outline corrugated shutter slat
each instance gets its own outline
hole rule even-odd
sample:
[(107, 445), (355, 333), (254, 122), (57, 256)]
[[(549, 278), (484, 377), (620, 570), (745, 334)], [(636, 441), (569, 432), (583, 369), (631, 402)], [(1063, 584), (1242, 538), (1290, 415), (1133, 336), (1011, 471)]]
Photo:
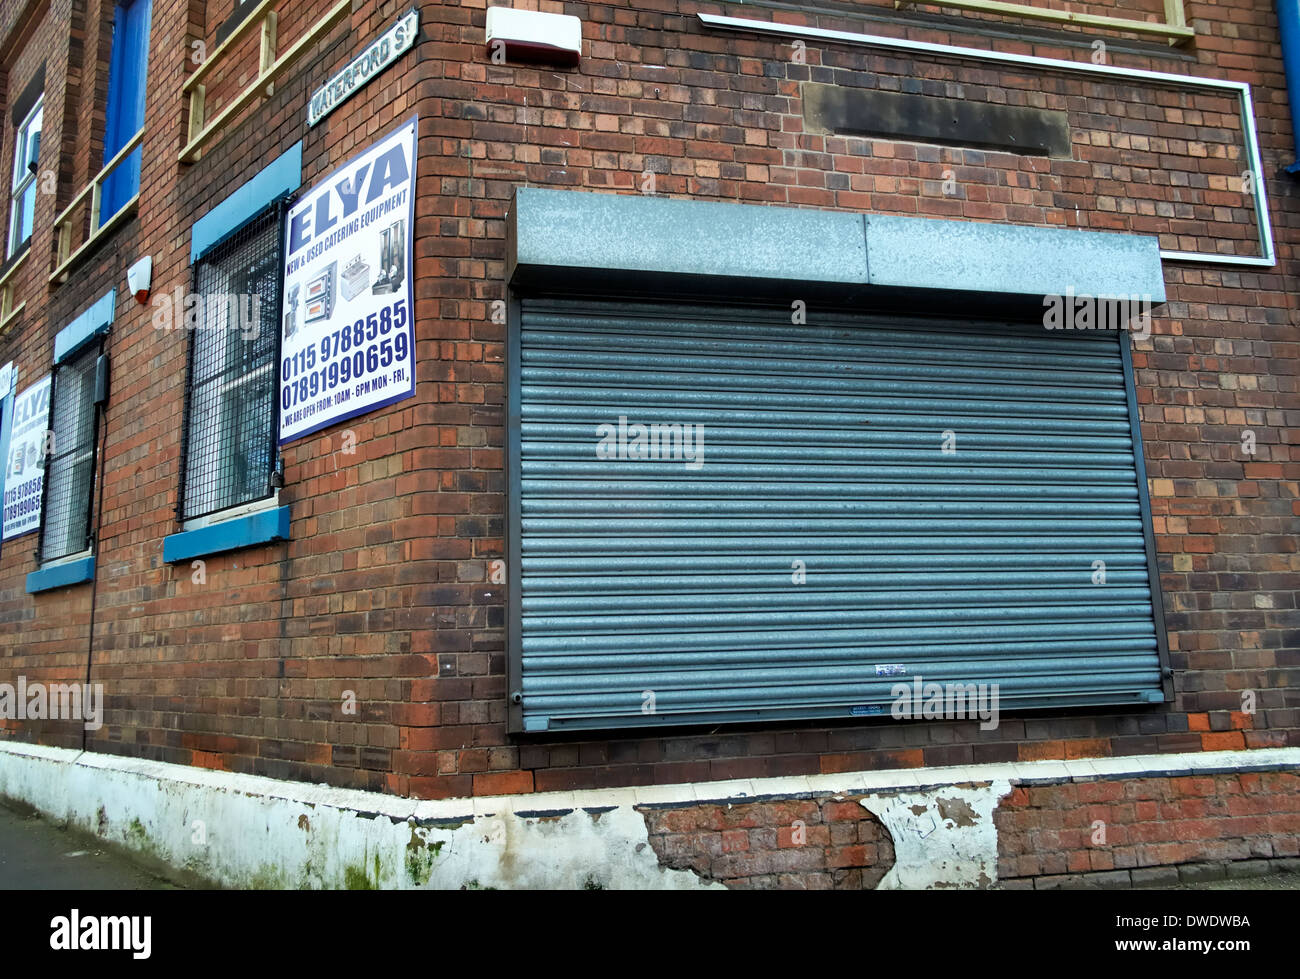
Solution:
[[(520, 337), (520, 468), (522, 708), (526, 730), (887, 713), (893, 685), (920, 674), (929, 682), (998, 682), (1002, 707), (1143, 702), (1160, 698), (1161, 673), (1121, 352), (1115, 334), (1050, 333), (1037, 327), (809, 312), (809, 325), (792, 325), (788, 309), (525, 299)], [(600, 459), (597, 428), (625, 424), (703, 424), (702, 464), (692, 469), (684, 459)], [(1093, 584), (1094, 561), (1105, 561), (1106, 584)], [(954, 455), (941, 451), (946, 430), (957, 438)], [(641, 712), (649, 689), (655, 693), (653, 715)], [(797, 560), (807, 569), (804, 583), (794, 583)], [(882, 663), (905, 674), (878, 676)]]

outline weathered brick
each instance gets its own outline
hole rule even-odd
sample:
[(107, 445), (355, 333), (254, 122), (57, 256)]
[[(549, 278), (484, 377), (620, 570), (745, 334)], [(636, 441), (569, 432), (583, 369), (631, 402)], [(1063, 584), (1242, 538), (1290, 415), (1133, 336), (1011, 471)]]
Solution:
[(1136, 868), (1131, 871), (1132, 885), (1136, 887), (1165, 887), (1180, 883), (1179, 867), (1148, 867), (1146, 868)]
[(1231, 879), (1240, 879), (1261, 876), (1274, 872), (1271, 861), (1265, 860), (1241, 860), (1231, 862), (1226, 865), (1227, 877)]
[(1195, 883), (1225, 879), (1227, 875), (1226, 866), (1222, 862), (1186, 863), (1177, 868), (1179, 880), (1186, 883)]

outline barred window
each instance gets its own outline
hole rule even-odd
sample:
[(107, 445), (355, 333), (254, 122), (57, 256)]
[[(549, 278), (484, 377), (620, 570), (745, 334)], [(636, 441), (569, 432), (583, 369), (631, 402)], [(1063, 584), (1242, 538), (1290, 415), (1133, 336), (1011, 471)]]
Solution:
[(193, 273), (198, 306), (190, 346), (185, 457), (181, 518), (196, 518), (271, 496), (276, 456), (276, 362), (278, 357), (283, 208), (277, 203), (197, 263)]
[(51, 405), (51, 440), (45, 456), (44, 504), (39, 552), (42, 563), (81, 552), (89, 546), (92, 495), (96, 454), (96, 412), (94, 404), (95, 375), (99, 344), (92, 344), (87, 350), (55, 367)]

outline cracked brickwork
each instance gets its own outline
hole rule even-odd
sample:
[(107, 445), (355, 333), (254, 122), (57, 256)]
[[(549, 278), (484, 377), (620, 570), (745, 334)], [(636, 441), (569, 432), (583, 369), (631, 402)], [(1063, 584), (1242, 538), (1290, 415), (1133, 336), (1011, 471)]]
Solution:
[(872, 889), (894, 864), (893, 842), (881, 823), (862, 807), (856, 796), (735, 803), (709, 803), (683, 808), (641, 808), (649, 831), (649, 840), (664, 867), (694, 870), (703, 877), (737, 889)]

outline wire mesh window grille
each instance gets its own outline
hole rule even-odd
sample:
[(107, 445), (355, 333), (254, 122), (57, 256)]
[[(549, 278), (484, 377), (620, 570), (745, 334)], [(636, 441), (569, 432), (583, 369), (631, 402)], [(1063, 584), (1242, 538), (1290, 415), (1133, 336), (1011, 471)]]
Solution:
[(273, 493), (272, 477), (276, 463), (276, 392), (282, 259), (282, 207), (277, 203), (195, 265), (194, 286), (198, 302), (193, 311), (187, 403), (185, 473), (181, 506), (181, 519), (191, 519), (268, 497)]
[(51, 406), (50, 441), (43, 459), (45, 467), (43, 516), (39, 550), (41, 562), (51, 561), (84, 551), (90, 545), (90, 524), (96, 453), (96, 410), (94, 404), (95, 378), (99, 344), (94, 344), (76, 357), (57, 366), (54, 373)]

